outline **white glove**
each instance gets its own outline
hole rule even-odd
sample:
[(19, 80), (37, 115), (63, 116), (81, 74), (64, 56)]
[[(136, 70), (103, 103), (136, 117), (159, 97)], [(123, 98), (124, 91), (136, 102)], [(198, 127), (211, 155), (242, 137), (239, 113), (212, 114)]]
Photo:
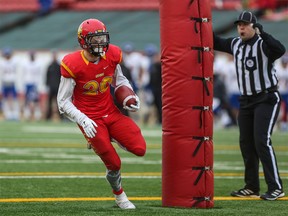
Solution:
[(95, 136), (97, 132), (95, 128), (96, 127), (98, 127), (96, 123), (94, 121), (87, 117), (85, 117), (83, 121), (80, 124), (80, 125), (83, 129), (85, 133), (87, 136), (87, 137), (91, 138), (95, 137)]
[(124, 106), (123, 108), (129, 111), (135, 112), (139, 110), (140, 108), (140, 101), (138, 96), (136, 94), (134, 97), (136, 100), (136, 105), (132, 104), (129, 106)]

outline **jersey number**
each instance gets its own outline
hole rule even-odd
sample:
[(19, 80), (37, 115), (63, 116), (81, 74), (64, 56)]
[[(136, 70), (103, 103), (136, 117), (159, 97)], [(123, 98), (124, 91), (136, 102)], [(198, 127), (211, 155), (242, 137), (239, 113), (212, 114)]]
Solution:
[(102, 79), (100, 83), (95, 80), (92, 80), (86, 83), (83, 87), (85, 89), (84, 94), (89, 95), (96, 95), (100, 93), (98, 92), (102, 93), (106, 92), (109, 87), (109, 86), (112, 82), (112, 77), (108, 76)]

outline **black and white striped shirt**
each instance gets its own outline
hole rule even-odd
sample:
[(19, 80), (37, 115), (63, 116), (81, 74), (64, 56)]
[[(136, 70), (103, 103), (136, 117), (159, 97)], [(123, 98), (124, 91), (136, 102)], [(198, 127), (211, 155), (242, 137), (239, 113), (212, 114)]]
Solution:
[(240, 37), (224, 39), (219, 37), (214, 34), (214, 50), (224, 51), (233, 55), (236, 69), (238, 85), (241, 95), (255, 95), (264, 91), (271, 88), (275, 88), (277, 86), (278, 82), (274, 65), (274, 61), (285, 53), (285, 47), (277, 40), (267, 33), (263, 33), (260, 38), (256, 33), (253, 38), (252, 38), (247, 41), (243, 42)]

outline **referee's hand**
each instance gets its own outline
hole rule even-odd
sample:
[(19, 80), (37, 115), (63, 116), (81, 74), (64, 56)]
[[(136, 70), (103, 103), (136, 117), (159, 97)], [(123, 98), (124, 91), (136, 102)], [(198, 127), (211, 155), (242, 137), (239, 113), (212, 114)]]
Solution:
[(260, 23), (256, 23), (252, 25), (254, 26), (253, 27), (258, 35), (263, 33), (263, 27)]

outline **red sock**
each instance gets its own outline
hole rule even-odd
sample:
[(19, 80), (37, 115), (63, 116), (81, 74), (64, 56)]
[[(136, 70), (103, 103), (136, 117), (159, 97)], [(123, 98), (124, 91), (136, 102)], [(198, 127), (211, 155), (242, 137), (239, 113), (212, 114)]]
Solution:
[(116, 195), (120, 195), (123, 191), (122, 187), (119, 191), (112, 190), (114, 191), (112, 192)]

